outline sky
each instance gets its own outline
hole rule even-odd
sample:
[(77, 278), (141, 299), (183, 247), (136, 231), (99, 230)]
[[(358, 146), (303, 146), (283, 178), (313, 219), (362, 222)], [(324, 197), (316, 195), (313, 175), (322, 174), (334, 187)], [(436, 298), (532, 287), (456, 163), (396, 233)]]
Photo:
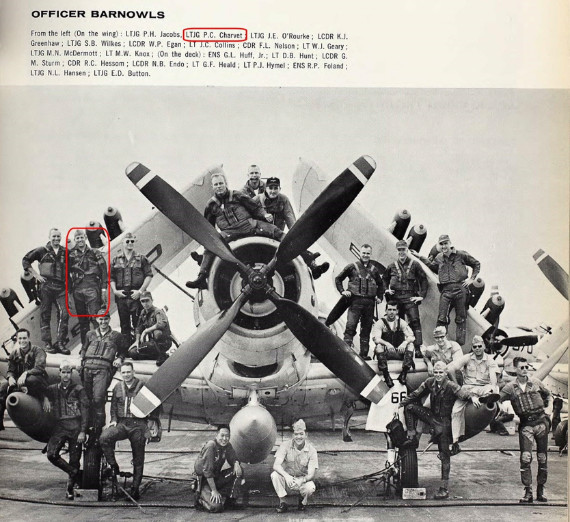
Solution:
[[(456, 247), (468, 251), (482, 262), (481, 274), (488, 286), (497, 285), (506, 302), (502, 325), (558, 324), (568, 316), (568, 303), (554, 290), (533, 262), (532, 254), (542, 247), (568, 271), (569, 208), (570, 108), (568, 91), (518, 89), (389, 89), (182, 87), (0, 87), (0, 224), (4, 250), (0, 263), (0, 287), (11, 286), (24, 298), (19, 281), (22, 255), (47, 241), (49, 227), (56, 226), (64, 232), (94, 219), (103, 222), (103, 209), (110, 204), (120, 209), (127, 227), (138, 222), (152, 207), (127, 179), (123, 171), (131, 162), (139, 160), (180, 190), (207, 167), (222, 162), (232, 188), (240, 188), (246, 180), (247, 165), (260, 164), (263, 177), (280, 176), (284, 192), (291, 195), (291, 181), (299, 156), (315, 162), (333, 178), (360, 155), (367, 154), (376, 159), (378, 170), (357, 199), (386, 227), (398, 209), (405, 208), (412, 213), (412, 223), (422, 223), (428, 227), (427, 251), (441, 233), (448, 233)], [(331, 307), (336, 297), (330, 273), (319, 281), (318, 289)], [(161, 298), (176, 304), (178, 298), (169, 299), (169, 289)], [(187, 272), (173, 274), (184, 282)]]

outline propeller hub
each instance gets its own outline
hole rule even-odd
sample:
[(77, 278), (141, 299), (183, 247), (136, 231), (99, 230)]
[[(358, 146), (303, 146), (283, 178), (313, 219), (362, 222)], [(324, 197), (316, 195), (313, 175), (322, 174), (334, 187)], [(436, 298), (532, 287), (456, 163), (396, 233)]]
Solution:
[(257, 269), (256, 269), (248, 276), (248, 281), (250, 285), (253, 290), (260, 290), (265, 288), (267, 284), (267, 278), (264, 273)]

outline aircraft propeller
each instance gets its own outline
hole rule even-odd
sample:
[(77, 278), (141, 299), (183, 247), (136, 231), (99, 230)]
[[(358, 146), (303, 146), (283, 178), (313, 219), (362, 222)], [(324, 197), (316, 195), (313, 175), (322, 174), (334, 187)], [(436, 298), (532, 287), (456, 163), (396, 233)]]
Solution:
[(351, 204), (376, 169), (376, 162), (368, 156), (362, 156), (335, 178), (304, 213), (281, 241), (273, 259), (265, 266), (258, 270), (248, 267), (236, 258), (226, 242), (209, 222), (180, 194), (166, 182), (139, 162), (127, 166), (126, 174), (133, 183), (161, 212), (186, 233), (220, 258), (235, 265), (247, 283), (243, 291), (228, 310), (220, 312), (198, 328), (194, 335), (181, 345), (154, 374), (134, 399), (131, 408), (133, 414), (143, 417), (149, 414), (175, 391), (222, 337), (231, 324), (252, 291), (264, 291), (276, 306), (279, 314), (287, 326), (299, 341), (339, 378), (356, 391), (374, 402), (378, 402), (386, 391), (386, 386), (369, 366), (352, 350), (309, 312), (296, 303), (278, 295), (268, 283), (267, 275), (276, 265), (288, 263), (310, 247), (340, 216)]
[(549, 255), (540, 249), (532, 256), (540, 269), (554, 287), (568, 300), (569, 277), (565, 270)]

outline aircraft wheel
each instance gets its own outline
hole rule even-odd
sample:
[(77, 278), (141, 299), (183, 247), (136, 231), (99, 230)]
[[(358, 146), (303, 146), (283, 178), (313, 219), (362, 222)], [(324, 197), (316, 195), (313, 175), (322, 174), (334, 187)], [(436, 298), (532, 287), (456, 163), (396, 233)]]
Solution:
[(415, 448), (399, 449), (400, 462), (399, 471), (399, 478), (400, 488), (418, 488), (418, 466), (417, 453)]
[(83, 489), (97, 489), (101, 493), (101, 468), (102, 452), (99, 445), (95, 443), (95, 445), (87, 447), (84, 452), (83, 459), (83, 466), (82, 485)]

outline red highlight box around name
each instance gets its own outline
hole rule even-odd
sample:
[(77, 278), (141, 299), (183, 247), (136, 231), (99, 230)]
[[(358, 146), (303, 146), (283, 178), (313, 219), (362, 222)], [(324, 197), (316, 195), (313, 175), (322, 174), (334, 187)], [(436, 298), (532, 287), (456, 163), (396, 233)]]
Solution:
[[(243, 42), (247, 40), (248, 36), (248, 29), (235, 27), (227, 28), (193, 27), (195, 28), (187, 28), (183, 29), (183, 40), (189, 42)], [(234, 38), (228, 38), (224, 33), (233, 32), (237, 31), (241, 32), (242, 39)]]
[[(74, 227), (69, 229), (66, 235), (66, 250), (65, 254), (66, 266), (65, 270), (66, 274), (66, 307), (70, 316), (73, 317), (102, 317), (108, 314), (110, 307), (110, 282), (111, 273), (110, 275), (111, 257), (111, 241), (110, 236), (106, 228), (102, 227)], [(107, 305), (105, 314), (73, 314), (69, 305), (69, 264), (68, 260), (69, 252), (68, 242), (70, 233), (76, 230), (82, 230), (86, 232), (88, 230), (99, 230), (103, 231), (106, 237), (108, 245), (107, 252), (107, 268), (108, 266), (107, 275)]]

